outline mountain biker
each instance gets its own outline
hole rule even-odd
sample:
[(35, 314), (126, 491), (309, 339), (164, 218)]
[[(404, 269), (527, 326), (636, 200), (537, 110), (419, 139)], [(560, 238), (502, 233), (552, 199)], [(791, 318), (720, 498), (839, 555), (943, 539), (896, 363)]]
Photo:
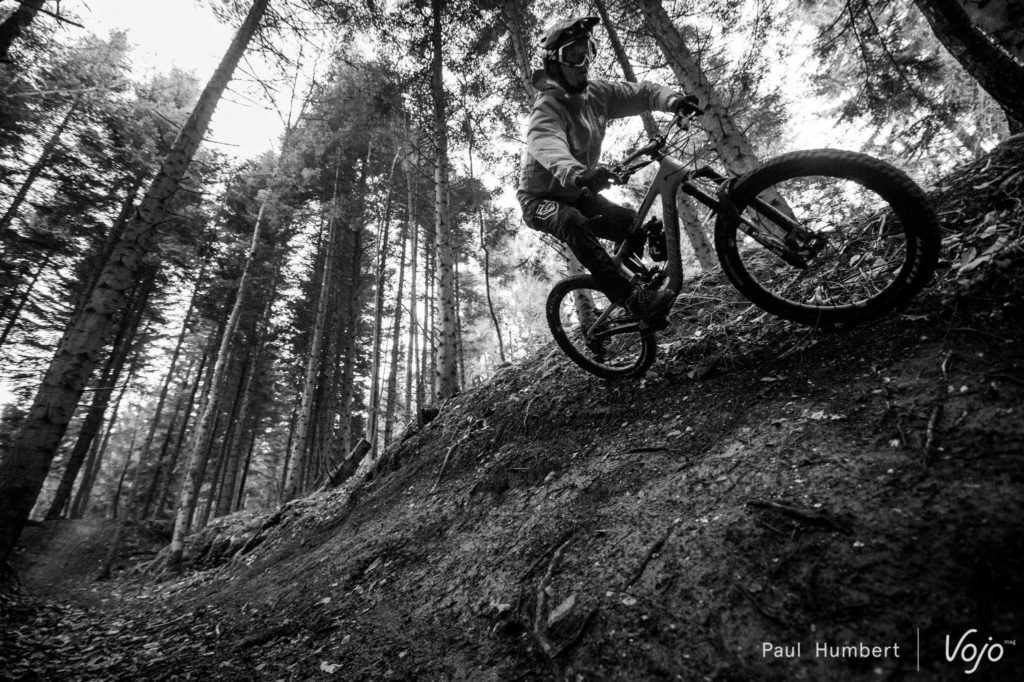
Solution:
[(608, 119), (638, 115), (651, 110), (688, 113), (700, 111), (697, 98), (650, 82), (635, 83), (588, 79), (588, 70), (597, 52), (591, 33), (600, 21), (599, 17), (581, 16), (557, 22), (544, 32), (539, 48), (544, 67), (532, 75), (537, 94), (528, 122), (527, 137), (517, 195), (527, 225), (562, 240), (597, 280), (612, 301), (625, 306), (630, 313), (649, 317), (669, 307), (675, 294), (667, 290), (653, 291), (631, 284), (598, 241), (598, 237), (628, 244), (626, 263), (642, 254), (646, 235), (641, 227), (630, 229), (636, 215), (632, 209), (615, 204), (598, 193), (611, 185), (612, 175), (608, 169), (597, 165)]

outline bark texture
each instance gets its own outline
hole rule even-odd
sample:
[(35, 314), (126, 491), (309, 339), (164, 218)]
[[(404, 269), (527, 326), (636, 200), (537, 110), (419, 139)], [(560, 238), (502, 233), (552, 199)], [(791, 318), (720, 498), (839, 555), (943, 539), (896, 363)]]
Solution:
[[(333, 245), (337, 236), (337, 219), (333, 210), (328, 225), (328, 232), (323, 242), (324, 255), (313, 331), (306, 363), (302, 393), (294, 424), (294, 432), (290, 442), (289, 459), (291, 463), (282, 493), (282, 503), (295, 499), (300, 490), (302, 472), (304, 468), (310, 421), (313, 410), (315, 391), (321, 365), (321, 351), (333, 278), (332, 260), (335, 253)], [(337, 189), (337, 174), (334, 188)]]
[(454, 258), (449, 211), (448, 144), (447, 123), (442, 60), (442, 0), (432, 0), (432, 23), (431, 42), (433, 51), (431, 88), (434, 108), (435, 179), (435, 239), (438, 281), (438, 336), (436, 343), (435, 399), (442, 400), (455, 395), (458, 391), (456, 295), (454, 272)]
[[(676, 198), (678, 214), (684, 231), (691, 245), (702, 271), (713, 269), (718, 263), (693, 201), (689, 196), (680, 192)], [(614, 23), (610, 20), (605, 3), (601, 0), (595, 0), (595, 4), (606, 30), (615, 55), (626, 80), (630, 82), (637, 82), (638, 80), (632, 65), (620, 40)], [(660, 132), (651, 113), (645, 112), (642, 117), (645, 130), (651, 138)]]
[(31, 24), (45, 0), (23, 0), (18, 8), (0, 24), (0, 62), (8, 62), (10, 49), (14, 41), (18, 39), (27, 26)]
[(757, 156), (741, 129), (729, 114), (724, 103), (708, 79), (701, 66), (698, 58), (689, 47), (678, 28), (674, 25), (660, 0), (632, 0), (631, 4), (640, 12), (645, 29), (654, 39), (661, 49), (679, 83), (686, 93), (697, 95), (705, 109), (702, 124), (711, 137), (717, 153), (730, 172), (740, 174), (753, 170), (760, 163)]
[(0, 472), (0, 561), (6, 560), (16, 543), (42, 486), (55, 453), (112, 329), (116, 316), (126, 307), (126, 292), (136, 284), (144, 261), (157, 250), (156, 226), (163, 220), (167, 203), (175, 193), (202, 140), (214, 111), (243, 53), (266, 10), (270, 0), (254, 0), (249, 12), (166, 157), (118, 244), (103, 268), (86, 306), (68, 324), (34, 400), (28, 416), (16, 435)]
[(971, 20), (961, 3), (956, 0), (913, 0), (925, 17), (939, 41), (1005, 112), (1012, 132), (1024, 131), (1024, 65), (1014, 59), (985, 35)]
[(189, 528), (191, 516), (197, 499), (208, 459), (208, 453), (212, 442), (228, 366), (231, 359), (230, 347), (238, 327), (243, 311), (248, 304), (253, 275), (254, 261), (259, 248), (261, 227), (272, 193), (268, 189), (265, 195), (255, 220), (250, 244), (230, 315), (221, 338), (220, 347), (212, 373), (212, 381), (209, 395), (203, 407), (189, 454), (185, 475), (180, 492), (173, 531), (166, 564), (168, 571), (179, 572), (184, 546), (184, 537)]

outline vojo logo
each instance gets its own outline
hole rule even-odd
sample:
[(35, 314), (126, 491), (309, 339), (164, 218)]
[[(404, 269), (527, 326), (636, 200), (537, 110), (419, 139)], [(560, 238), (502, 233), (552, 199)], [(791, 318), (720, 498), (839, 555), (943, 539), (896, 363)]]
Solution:
[(977, 629), (972, 628), (963, 633), (951, 649), (953, 639), (950, 635), (946, 635), (945, 642), (945, 655), (948, 662), (961, 662), (966, 665), (964, 672), (969, 675), (975, 673), (984, 662), (995, 663), (1003, 658), (1005, 651), (1005, 646), (1012, 646), (1016, 645), (1016, 640), (1004, 640), (1000, 642), (994, 642), (991, 636), (978, 643)]

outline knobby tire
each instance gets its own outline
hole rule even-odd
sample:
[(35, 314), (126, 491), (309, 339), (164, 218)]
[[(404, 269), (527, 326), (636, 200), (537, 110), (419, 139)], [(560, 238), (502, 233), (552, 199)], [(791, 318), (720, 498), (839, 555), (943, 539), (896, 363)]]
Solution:
[[(877, 204), (893, 215), (879, 219), (888, 238), (896, 234), (893, 225), (902, 231), (906, 251), (895, 258), (903, 262), (885, 287), (865, 298), (850, 304), (836, 304), (827, 300), (809, 302), (789, 299), (758, 279), (741, 253), (740, 245), (744, 238), (738, 221), (728, 219), (725, 212), (716, 223), (715, 234), (716, 249), (725, 273), (730, 280), (751, 302), (780, 317), (808, 325), (851, 324), (876, 319), (906, 304), (927, 284), (936, 267), (940, 242), (937, 216), (922, 189), (903, 172), (880, 160), (859, 153), (825, 149), (794, 152), (780, 156), (736, 180), (728, 195), (739, 214), (749, 208), (747, 215), (757, 210), (749, 206), (753, 198), (788, 181), (804, 182), (813, 187), (813, 178), (835, 179), (850, 182), (852, 187), (868, 191), (882, 200)], [(800, 276), (798, 269), (776, 257), (771, 267), (781, 271), (788, 269)], [(784, 279), (784, 274), (771, 283)]]

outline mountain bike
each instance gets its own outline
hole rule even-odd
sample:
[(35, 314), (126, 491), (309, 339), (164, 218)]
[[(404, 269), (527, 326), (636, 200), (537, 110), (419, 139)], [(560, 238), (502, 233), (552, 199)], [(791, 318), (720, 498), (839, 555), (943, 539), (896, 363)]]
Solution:
[[(773, 158), (754, 170), (739, 176), (724, 174), (707, 165), (686, 164), (675, 155), (694, 138), (694, 114), (677, 114), (652, 138), (611, 169), (615, 184), (625, 184), (639, 169), (657, 162), (657, 173), (645, 192), (633, 227), (642, 226), (648, 233), (648, 250), (655, 265), (625, 261), (625, 242), (613, 253), (613, 260), (634, 283), (654, 290), (665, 287), (678, 297), (683, 281), (680, 245), (682, 232), (676, 203), (681, 194), (691, 198), (704, 224), (714, 221), (714, 247), (726, 277), (750, 302), (775, 315), (801, 324), (824, 327), (872, 321), (905, 305), (927, 284), (936, 267), (940, 239), (936, 212), (922, 189), (907, 175), (890, 164), (861, 153), (829, 149), (796, 151)], [(642, 376), (656, 359), (656, 333), (668, 327), (669, 309), (652, 317), (632, 316), (624, 306), (615, 303), (591, 275), (579, 275), (557, 282), (546, 300), (546, 318), (557, 344), (578, 366), (600, 377), (612, 379)], [(660, 196), (661, 217), (648, 217)]]

